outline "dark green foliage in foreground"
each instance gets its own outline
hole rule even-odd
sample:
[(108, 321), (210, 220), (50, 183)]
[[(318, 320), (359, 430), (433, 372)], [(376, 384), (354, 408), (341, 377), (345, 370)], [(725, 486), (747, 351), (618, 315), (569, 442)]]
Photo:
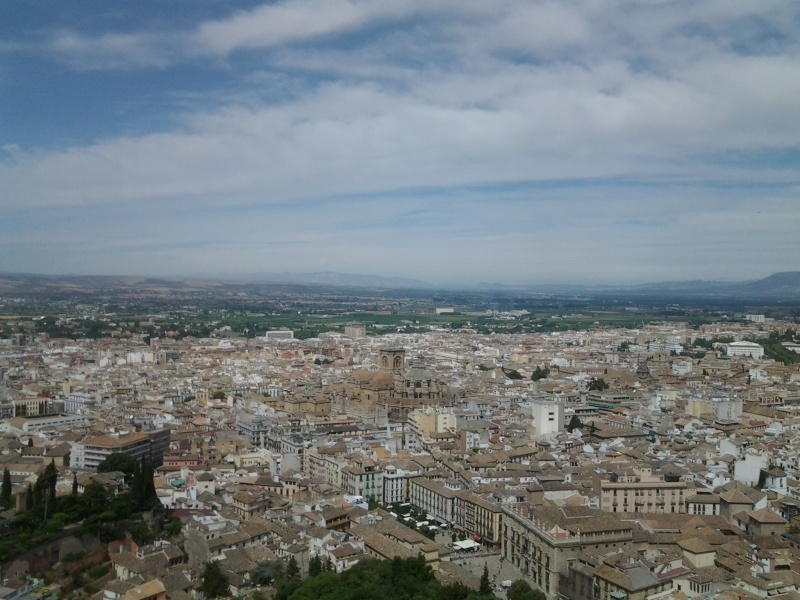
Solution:
[(218, 562), (214, 561), (208, 561), (205, 566), (202, 577), (202, 585), (201, 589), (206, 599), (211, 599), (219, 597), (226, 597), (230, 595), (228, 582), (221, 570)]
[(516, 580), (507, 591), (507, 596), (508, 600), (548, 600), (545, 594), (539, 590), (534, 590), (525, 580)]
[(16, 557), (21, 552), (62, 535), (66, 526), (70, 526), (70, 533), (77, 536), (88, 534), (98, 537), (103, 544), (123, 537), (130, 532), (136, 542), (144, 545), (153, 541), (155, 533), (143, 518), (142, 513), (151, 510), (158, 515), (163, 512), (155, 492), (152, 467), (145, 462), (141, 466), (135, 461), (136, 466), (129, 490), (115, 495), (96, 482), (87, 485), (81, 495), (77, 493), (77, 482), (73, 479), (74, 493), (56, 497), (55, 488), (58, 473), (52, 462), (44, 469), (34, 485), (28, 485), (23, 512), (14, 516), (7, 521), (6, 535), (0, 539), (0, 563)]
[(480, 580), (480, 584), (479, 593), (482, 595), (487, 595), (491, 594), (491, 584), (488, 571), (488, 567), (485, 563), (482, 575)]
[(430, 567), (426, 565), (423, 557), (411, 559), (386, 561), (371, 560), (363, 562), (340, 574), (324, 571), (303, 581), (287, 579), (278, 582), (276, 600), (361, 600), (367, 598), (378, 598), (385, 600), (495, 600), (491, 593), (483, 595), (459, 585), (444, 586), (436, 580)]
[(134, 458), (126, 454), (118, 453), (112, 453), (102, 462), (97, 466), (97, 473), (120, 472), (125, 473), (126, 481), (132, 478), (138, 467), (138, 461)]
[(12, 484), (9, 470), (5, 467), (3, 474), (2, 486), (0, 494), (0, 507), (4, 510), (12, 506)]

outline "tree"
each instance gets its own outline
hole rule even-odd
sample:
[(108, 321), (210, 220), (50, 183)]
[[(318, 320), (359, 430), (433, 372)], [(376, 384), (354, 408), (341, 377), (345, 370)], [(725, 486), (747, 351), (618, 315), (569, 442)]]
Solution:
[(83, 506), (83, 512), (86, 517), (102, 513), (107, 508), (108, 502), (108, 497), (105, 488), (99, 483), (94, 481), (85, 487), (81, 499)]
[(766, 485), (768, 474), (768, 470), (762, 469), (759, 474), (759, 479), (757, 483), (757, 489), (762, 489), (767, 486)]
[(309, 577), (314, 577), (318, 575), (322, 572), (322, 562), (319, 556), (315, 554), (309, 561), (309, 572), (308, 570)]
[(567, 427), (567, 432), (571, 432), (576, 429), (579, 429), (583, 427), (583, 425), (580, 419), (577, 415), (573, 414), (571, 418)]
[(28, 447), (32, 447), (34, 446), (33, 439), (32, 437), (29, 437), (27, 444)]
[(55, 507), (56, 493), (56, 485), (58, 477), (58, 472), (53, 461), (51, 461), (37, 479), (34, 489), (34, 505), (40, 504), (44, 505), (51, 510)]
[(533, 372), (531, 376), (531, 380), (536, 381), (547, 378), (549, 375), (550, 370), (547, 368), (542, 368), (537, 365)]
[(609, 388), (609, 384), (602, 378), (597, 378), (593, 377), (590, 381), (588, 387), (588, 391), (603, 391)]
[(72, 490), (72, 495), (77, 495), (78, 493), (78, 488), (77, 473), (74, 473), (73, 479)]
[(268, 585), (281, 575), (282, 571), (282, 563), (279, 561), (266, 561), (258, 564), (250, 574), (252, 582), (258, 585)]
[(300, 574), (300, 570), (296, 559), (293, 555), (289, 561), (286, 571), (287, 578), (292, 579), (298, 578)]
[(491, 583), (489, 577), (488, 565), (485, 562), (483, 573), (480, 580), (479, 594), (483, 596), (486, 595), (491, 595), (492, 591)]
[(136, 459), (129, 455), (121, 453), (112, 453), (97, 466), (97, 473), (120, 472), (125, 473), (125, 478), (127, 482), (134, 476), (138, 463)]
[(534, 590), (525, 580), (520, 579), (515, 581), (514, 581), (507, 591), (507, 600), (547, 600), (546, 594), (538, 590)]
[(138, 511), (148, 511), (154, 508), (158, 502), (158, 497), (156, 493), (153, 479), (154, 473), (151, 465), (147, 461), (142, 460), (141, 464), (137, 464), (133, 477), (131, 488), (132, 500), (134, 509)]
[(9, 468), (5, 468), (3, 474), (2, 487), (0, 493), (0, 503), (4, 509), (10, 508), (11, 503), (12, 489), (12, 485), (10, 473), (8, 469)]
[(26, 510), (31, 510), (34, 505), (34, 492), (31, 484), (29, 483), (27, 487), (26, 494)]
[(229, 595), (229, 588), (228, 581), (221, 569), (217, 561), (208, 561), (205, 565), (202, 577), (202, 584), (201, 589), (206, 599), (211, 599), (223, 596), (224, 597)]

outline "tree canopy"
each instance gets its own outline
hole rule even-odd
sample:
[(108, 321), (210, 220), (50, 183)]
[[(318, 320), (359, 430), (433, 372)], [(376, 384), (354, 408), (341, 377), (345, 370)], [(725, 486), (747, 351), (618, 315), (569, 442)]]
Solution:
[(537, 365), (533, 372), (531, 376), (531, 380), (536, 381), (547, 378), (550, 372), (549, 368), (543, 368)]
[(205, 564), (202, 579), (203, 581), (201, 589), (206, 599), (211, 599), (219, 597), (225, 597), (230, 595), (228, 581), (221, 569), (218, 562), (214, 561), (210, 561)]
[(102, 462), (97, 466), (97, 473), (122, 472), (126, 474), (126, 480), (132, 477), (137, 469), (138, 463), (136, 459), (126, 454), (120, 453), (112, 453)]
[(424, 556), (410, 559), (394, 559), (390, 561), (367, 560), (339, 574), (326, 570), (316, 576), (300, 581), (296, 579), (284, 579), (278, 582), (276, 600), (361, 600), (365, 598), (379, 598), (383, 600), (415, 600), (420, 597), (429, 600), (495, 600), (491, 592), (484, 594), (472, 591), (461, 585), (444, 586), (436, 580), (430, 567), (425, 562)]
[(511, 586), (507, 591), (507, 600), (548, 600), (545, 594), (539, 590), (534, 590), (528, 582), (520, 579), (513, 582)]
[(603, 391), (609, 388), (609, 384), (602, 378), (597, 378), (593, 377), (589, 382), (588, 389), (590, 391)]
[(576, 429), (579, 429), (583, 427), (583, 424), (580, 419), (577, 415), (573, 414), (568, 424), (567, 429), (570, 433)]
[(5, 467), (3, 474), (2, 487), (2, 491), (0, 494), (0, 504), (2, 504), (2, 508), (5, 509), (9, 508), (11, 504), (12, 490), (12, 484), (9, 470)]

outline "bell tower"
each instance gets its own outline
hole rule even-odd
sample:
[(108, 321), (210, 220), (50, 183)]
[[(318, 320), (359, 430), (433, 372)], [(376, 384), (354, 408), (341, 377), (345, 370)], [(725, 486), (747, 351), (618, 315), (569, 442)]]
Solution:
[(395, 374), (403, 374), (405, 367), (405, 350), (401, 348), (385, 348), (380, 350), (380, 354), (378, 362), (380, 369), (385, 372), (389, 372)]

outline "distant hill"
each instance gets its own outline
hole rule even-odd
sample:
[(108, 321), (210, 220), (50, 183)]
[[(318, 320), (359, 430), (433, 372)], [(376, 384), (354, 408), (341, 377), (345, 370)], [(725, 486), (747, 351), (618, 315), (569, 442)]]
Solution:
[(771, 275), (763, 279), (747, 283), (741, 284), (742, 289), (753, 292), (772, 293), (778, 292), (783, 293), (795, 293), (800, 292), (800, 272), (779, 272)]
[(435, 286), (420, 280), (403, 278), (333, 272), (283, 273), (219, 274), (194, 277), (179, 277), (51, 275), (12, 273), (0, 273), (0, 294), (88, 294), (98, 290), (115, 290), (132, 289), (154, 293), (184, 292), (239, 291), (249, 288), (267, 286), (297, 286), (299, 291), (308, 288), (328, 289), (343, 288), (361, 288), (371, 290), (407, 290), (428, 291), (448, 289), (484, 293), (523, 293), (569, 295), (610, 295), (739, 298), (755, 297), (776, 298), (789, 297), (800, 298), (800, 272), (780, 272), (759, 280), (739, 282), (721, 282), (700, 280), (660, 282), (626, 286), (603, 285), (585, 286), (573, 284), (533, 285), (511, 285), (483, 282), (470, 287)]
[(471, 289), (482, 291), (588, 295), (625, 294), (646, 296), (655, 295), (670, 295), (678, 297), (717, 297), (721, 296), (738, 297), (766, 297), (800, 295), (800, 272), (784, 272), (774, 274), (760, 280), (739, 282), (726, 282), (699, 280), (656, 282), (631, 285), (590, 285), (568, 284), (511, 285), (481, 282)]

